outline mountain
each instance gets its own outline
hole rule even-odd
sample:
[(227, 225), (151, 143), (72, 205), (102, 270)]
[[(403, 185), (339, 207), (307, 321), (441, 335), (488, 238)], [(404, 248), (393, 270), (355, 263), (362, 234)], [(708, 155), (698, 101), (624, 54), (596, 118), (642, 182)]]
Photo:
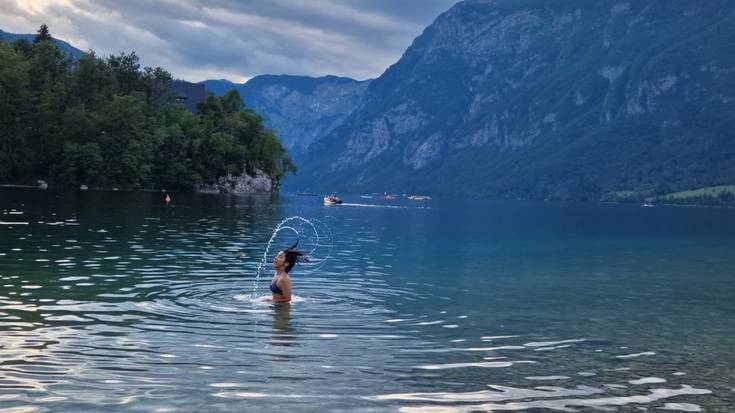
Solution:
[[(60, 40), (54, 38), (53, 41), (65, 55), (71, 59), (75, 60), (79, 58), (83, 53), (82, 51), (74, 47), (68, 43), (64, 41)], [(22, 39), (32, 43), (36, 35), (32, 34), (18, 34), (10, 33), (0, 30), (0, 41), (13, 42)]]
[[(387, 191), (516, 198), (613, 199), (735, 183), (735, 31), (735, 3), (728, 0), (697, 1), (541, 0), (466, 0), (439, 16), (408, 48), (398, 62), (368, 84), (362, 100), (346, 119), (329, 134), (308, 138), (308, 151), (299, 163), (299, 174), (284, 181), (284, 187), (328, 191)], [(288, 116), (292, 113), (278, 109), (273, 117)], [(260, 110), (269, 117), (272, 108), (264, 104)], [(299, 116), (299, 123), (311, 122)]]
[(225, 79), (220, 79), (218, 80), (206, 80), (202, 82), (206, 89), (217, 96), (224, 96), (228, 91), (238, 89), (240, 85)]
[(277, 131), (279, 138), (292, 155), (298, 160), (301, 154), (311, 143), (314, 139), (327, 135), (338, 126), (362, 104), (363, 98), (370, 81), (358, 81), (349, 78), (330, 76), (316, 78), (303, 76), (275, 75), (261, 75), (253, 78), (243, 84), (237, 84), (224, 80), (210, 80), (203, 82), (206, 88), (220, 96), (234, 89), (238, 90), (247, 106), (264, 115), (267, 125)]

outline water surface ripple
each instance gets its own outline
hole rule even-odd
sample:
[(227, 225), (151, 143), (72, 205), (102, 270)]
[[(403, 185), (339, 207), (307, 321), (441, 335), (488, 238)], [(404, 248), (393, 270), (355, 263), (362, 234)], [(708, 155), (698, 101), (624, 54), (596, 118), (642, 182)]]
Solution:
[[(345, 411), (458, 412), (481, 411), (730, 411), (735, 395), (735, 306), (732, 299), (735, 288), (735, 211), (726, 210), (592, 205), (436, 201), (426, 205), (404, 200), (362, 208), (358, 197), (350, 208), (324, 207), (311, 197), (235, 197), (175, 194), (172, 206), (165, 206), (157, 193), (35, 191), (0, 188), (0, 345), (0, 413), (104, 411), (136, 412)], [(276, 236), (262, 276), (256, 284), (256, 270), (277, 223), (294, 214), (318, 221), (330, 230), (330, 258), (317, 270), (296, 267), (293, 273), (295, 300), (290, 306), (265, 304), (273, 254), (292, 243), (293, 235)]]

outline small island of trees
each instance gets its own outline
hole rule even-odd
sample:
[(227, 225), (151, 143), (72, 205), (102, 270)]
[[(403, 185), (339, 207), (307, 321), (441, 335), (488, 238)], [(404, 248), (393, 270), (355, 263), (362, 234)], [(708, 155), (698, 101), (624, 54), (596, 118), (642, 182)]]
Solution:
[(222, 97), (211, 95), (199, 106), (198, 114), (193, 114), (176, 102), (170, 90), (172, 75), (162, 68), (141, 68), (136, 53), (113, 55), (105, 59), (99, 58), (91, 50), (73, 62), (55, 45), (47, 27), (43, 24), (32, 42), (21, 40), (12, 43), (0, 42), (0, 183), (32, 182), (37, 179), (48, 180), (51, 184), (64, 186), (117, 187), (133, 189), (160, 188), (188, 190), (204, 184), (212, 184), (221, 176), (262, 171), (273, 179), (277, 187), (280, 178), (297, 169), (273, 131), (265, 128), (262, 117), (244, 105), (238, 93), (233, 91)]

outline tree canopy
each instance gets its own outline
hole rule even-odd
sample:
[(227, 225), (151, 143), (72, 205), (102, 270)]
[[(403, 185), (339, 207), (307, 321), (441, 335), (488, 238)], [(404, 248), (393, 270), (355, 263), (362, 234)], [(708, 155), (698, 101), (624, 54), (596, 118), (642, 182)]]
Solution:
[(0, 181), (15, 182), (45, 179), (54, 184), (106, 187), (190, 189), (198, 185), (214, 183), (220, 176), (261, 170), (277, 182), (289, 172), (295, 172), (295, 167), (275, 133), (265, 127), (262, 117), (246, 107), (236, 90), (222, 97), (210, 95), (201, 106), (198, 114), (193, 114), (176, 102), (170, 90), (172, 75), (162, 68), (141, 67), (136, 53), (122, 53), (102, 59), (90, 51), (74, 62), (66, 58), (52, 41), (48, 28), (43, 24), (33, 42), (0, 43)]

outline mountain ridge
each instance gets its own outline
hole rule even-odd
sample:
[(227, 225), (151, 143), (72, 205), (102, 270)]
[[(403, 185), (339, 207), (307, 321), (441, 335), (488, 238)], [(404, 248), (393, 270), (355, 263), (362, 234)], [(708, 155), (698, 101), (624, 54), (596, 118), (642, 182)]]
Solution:
[(735, 180), (735, 95), (735, 54), (729, 46), (735, 39), (735, 6), (726, 0), (669, 2), (654, 0), (635, 2), (608, 0), (592, 3), (580, 0), (567, 0), (551, 3), (540, 0), (465, 0), (440, 15), (379, 78), (364, 81), (328, 76), (260, 75), (241, 85), (225, 80), (202, 82), (217, 95), (237, 88), (248, 106), (263, 114), (269, 127), (276, 129), (300, 168), (298, 174), (283, 182), (286, 190), (373, 192), (413, 192), (505, 198), (604, 200), (639, 199), (696, 188), (733, 184)]
[(644, 2), (603, 1), (593, 4), (572, 0), (553, 3), (529, 0), (523, 2), (499, 1), (464, 1), (443, 14), (416, 39), (398, 62), (370, 84), (362, 110), (350, 116), (345, 123), (311, 145), (300, 172), (286, 187), (314, 190), (424, 192), (515, 198), (606, 199), (623, 190), (646, 193), (730, 183), (735, 176), (734, 146), (726, 131), (733, 130), (733, 98), (725, 92), (733, 89), (733, 80), (718, 74), (735, 70), (733, 52), (726, 46), (732, 43), (733, 5), (722, 1), (703, 4), (689, 0), (672, 4), (653, 0)]
[(216, 94), (221, 95), (231, 90), (237, 90), (248, 107), (263, 115), (268, 126), (276, 130), (280, 138), (297, 162), (308, 146), (316, 139), (329, 133), (362, 105), (362, 97), (371, 80), (359, 81), (349, 78), (329, 75), (320, 77), (285, 75), (259, 75), (241, 84), (225, 81), (208, 80), (203, 82), (207, 88)]
[[(78, 59), (84, 52), (65, 41), (53, 38), (53, 41), (66, 56), (72, 59)], [(36, 35), (32, 34), (17, 34), (4, 31), (0, 28), (0, 41), (13, 42), (19, 40), (24, 40), (32, 43)]]

